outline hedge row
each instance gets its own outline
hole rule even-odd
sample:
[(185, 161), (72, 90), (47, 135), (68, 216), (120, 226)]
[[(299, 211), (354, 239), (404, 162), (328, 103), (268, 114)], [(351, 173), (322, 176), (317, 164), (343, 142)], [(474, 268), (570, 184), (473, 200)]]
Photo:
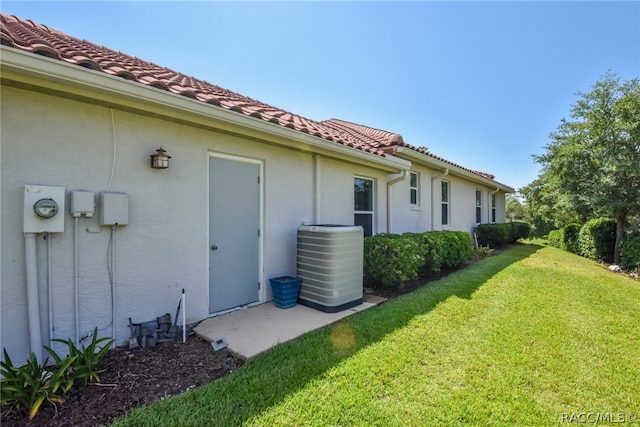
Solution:
[(640, 270), (640, 233), (636, 232), (625, 236), (621, 244), (621, 268), (628, 271), (635, 270)]
[(576, 223), (571, 223), (560, 229), (549, 232), (548, 241), (550, 245), (576, 254), (580, 253), (578, 241), (579, 233), (581, 229), (581, 225)]
[(380, 234), (365, 238), (364, 243), (364, 269), (365, 277), (372, 286), (395, 287), (402, 287), (404, 282), (417, 279), (419, 275), (431, 275), (436, 274), (443, 270), (457, 267), (469, 259), (472, 253), (472, 244), (470, 234), (466, 232), (446, 231), (430, 231), (422, 233), (406, 233), (402, 235), (392, 234)]
[(578, 237), (578, 245), (580, 255), (599, 262), (612, 263), (614, 259), (614, 255), (616, 235), (616, 220), (605, 218), (597, 218), (586, 222), (580, 230)]
[(476, 229), (476, 234), (479, 246), (488, 246), (495, 249), (509, 243), (514, 243), (521, 238), (528, 238), (530, 231), (530, 226), (528, 223), (520, 222), (508, 222), (510, 223), (487, 224), (479, 224)]
[[(574, 253), (599, 262), (612, 263), (614, 259), (616, 228), (615, 220), (604, 218), (597, 218), (589, 221), (583, 225), (575, 224), (569, 224), (560, 229), (551, 231), (548, 236), (549, 245)], [(640, 232), (626, 234), (621, 243), (621, 269), (630, 270), (640, 269)]]

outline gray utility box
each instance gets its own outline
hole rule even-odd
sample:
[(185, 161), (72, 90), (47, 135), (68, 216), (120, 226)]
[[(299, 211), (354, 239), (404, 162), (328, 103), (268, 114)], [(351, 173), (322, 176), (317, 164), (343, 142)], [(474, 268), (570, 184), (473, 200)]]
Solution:
[(320, 225), (303, 225), (298, 228), (297, 237), (297, 276), (302, 279), (298, 299), (298, 303), (326, 312), (337, 312), (361, 304), (363, 300), (363, 238), (364, 232), (362, 226), (351, 226), (327, 224)]

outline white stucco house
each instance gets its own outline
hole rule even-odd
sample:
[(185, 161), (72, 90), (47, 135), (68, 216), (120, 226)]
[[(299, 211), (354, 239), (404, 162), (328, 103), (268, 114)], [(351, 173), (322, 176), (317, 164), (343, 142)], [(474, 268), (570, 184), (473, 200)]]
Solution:
[[(296, 231), (300, 224), (361, 224), (367, 234), (448, 229), (470, 231), (479, 222), (505, 222), (505, 194), (514, 191), (490, 175), (459, 166), (403, 141), (401, 135), (340, 120), (314, 121), (137, 58), (80, 40), (31, 21), (2, 14), (1, 21), (1, 258), (1, 345), (17, 361), (53, 338), (83, 338), (97, 326), (102, 335), (115, 336), (117, 345), (129, 338), (128, 319), (146, 320), (175, 310), (184, 288), (187, 320), (190, 324), (232, 308), (271, 301), (268, 278), (296, 273)], [(151, 157), (162, 147), (170, 157), (167, 168), (151, 168)]]

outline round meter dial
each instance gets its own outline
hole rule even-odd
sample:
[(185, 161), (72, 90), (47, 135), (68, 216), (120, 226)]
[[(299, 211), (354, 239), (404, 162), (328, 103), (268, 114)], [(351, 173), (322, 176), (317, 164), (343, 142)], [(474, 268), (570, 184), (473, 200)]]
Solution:
[(41, 199), (37, 201), (34, 205), (34, 211), (36, 215), (42, 218), (50, 218), (56, 215), (58, 211), (58, 206), (54, 199), (47, 198), (45, 199)]

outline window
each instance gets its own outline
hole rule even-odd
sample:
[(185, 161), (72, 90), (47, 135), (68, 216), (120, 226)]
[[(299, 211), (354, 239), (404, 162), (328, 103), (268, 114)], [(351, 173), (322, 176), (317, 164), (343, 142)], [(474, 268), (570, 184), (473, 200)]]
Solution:
[(373, 210), (374, 202), (373, 198), (374, 186), (373, 180), (369, 179), (355, 177), (354, 180), (354, 224), (359, 225), (363, 227), (365, 236), (369, 236), (373, 235)]
[(413, 206), (419, 206), (419, 177), (418, 173), (410, 172), (410, 204)]
[(482, 191), (478, 190), (476, 190), (475, 194), (476, 199), (475, 206), (475, 212), (476, 224), (480, 224), (482, 221)]
[(441, 223), (443, 226), (449, 224), (449, 202), (450, 198), (449, 189), (449, 182), (442, 180), (441, 183), (441, 202), (442, 200), (441, 206), (442, 212)]
[(497, 195), (493, 194), (491, 196), (491, 222), (494, 223), (496, 222), (496, 196)]

